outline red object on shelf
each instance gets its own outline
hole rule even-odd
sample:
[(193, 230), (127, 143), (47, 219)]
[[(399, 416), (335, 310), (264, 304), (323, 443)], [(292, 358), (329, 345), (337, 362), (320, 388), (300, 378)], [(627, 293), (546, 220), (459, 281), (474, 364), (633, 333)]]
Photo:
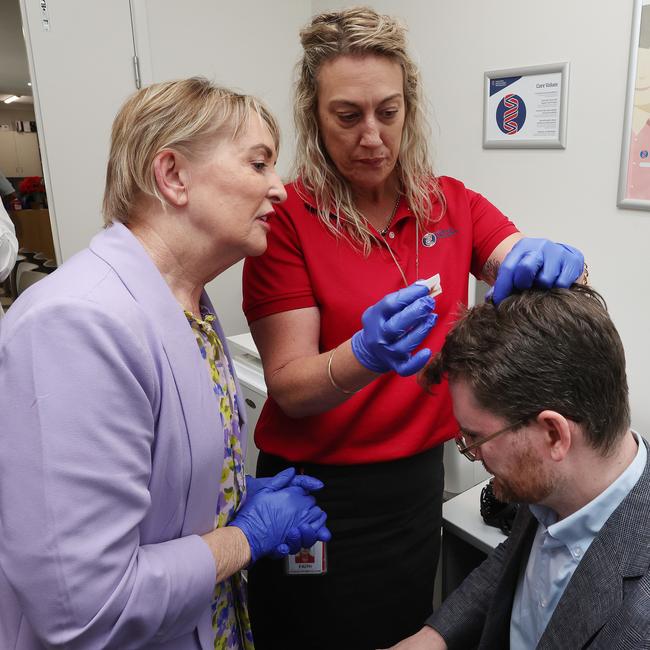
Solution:
[(23, 195), (40, 192), (41, 193), (45, 192), (45, 189), (42, 177), (32, 176), (29, 177), (25, 177), (20, 183), (18, 188), (19, 192)]

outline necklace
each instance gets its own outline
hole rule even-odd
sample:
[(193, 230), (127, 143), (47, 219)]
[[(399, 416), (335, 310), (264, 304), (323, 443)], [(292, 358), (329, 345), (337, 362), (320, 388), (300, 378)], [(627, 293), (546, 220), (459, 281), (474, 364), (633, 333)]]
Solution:
[[(385, 237), (388, 232), (396, 214), (399, 204), (401, 196), (398, 191), (397, 197), (388, 221), (384, 228), (380, 231), (378, 231), (382, 238), (381, 240), (385, 245), (395, 265), (399, 271), (405, 286), (408, 287), (409, 285), (406, 275)], [(415, 237), (416, 271), (415, 276), (415, 280), (419, 280), (419, 223), (416, 216)]]
[(397, 197), (388, 221), (383, 229), (378, 233), (383, 237), (386, 235), (395, 217), (400, 200), (400, 194), (398, 191)]

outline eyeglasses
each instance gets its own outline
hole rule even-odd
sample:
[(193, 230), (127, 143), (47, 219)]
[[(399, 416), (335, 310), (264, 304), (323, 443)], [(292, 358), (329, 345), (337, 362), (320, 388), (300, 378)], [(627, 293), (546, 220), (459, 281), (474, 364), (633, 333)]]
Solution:
[(461, 430), (460, 430), (455, 439), (456, 444), (459, 452), (472, 462), (477, 460), (476, 450), (482, 445), (500, 435), (518, 427), (536, 416), (536, 414), (521, 419), (494, 433), (489, 435), (474, 443), (470, 442), (470, 436)]

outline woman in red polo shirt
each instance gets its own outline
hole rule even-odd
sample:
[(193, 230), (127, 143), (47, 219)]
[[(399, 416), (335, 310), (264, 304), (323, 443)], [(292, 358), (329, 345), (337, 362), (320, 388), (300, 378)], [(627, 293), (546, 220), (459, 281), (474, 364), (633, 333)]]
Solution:
[[(441, 345), (461, 303), (466, 303), (469, 273), (495, 284), (494, 300), (500, 300), (515, 287), (569, 285), (583, 272), (583, 256), (573, 248), (543, 240), (523, 239), (513, 224), (493, 205), (455, 179), (433, 175), (427, 149), (428, 139), (418, 72), (406, 51), (404, 30), (394, 20), (366, 8), (318, 15), (301, 34), (304, 51), (297, 88), (295, 114), (298, 135), (297, 180), (287, 186), (288, 200), (275, 210), (265, 255), (247, 260), (244, 275), (244, 308), (263, 361), (269, 395), (254, 436), (260, 453), (257, 473), (266, 477), (292, 464), (324, 481), (326, 487), (316, 498), (328, 515), (333, 538), (309, 574), (300, 563), (259, 562), (250, 573), (251, 620), (257, 649), (355, 649), (386, 647), (418, 630), (432, 609), (433, 583), (439, 548), (443, 484), (442, 443), (454, 436), (457, 430), (446, 385), (432, 395), (422, 391), (413, 375)], [(431, 299), (427, 288), (413, 282), (439, 274), (442, 293)]]

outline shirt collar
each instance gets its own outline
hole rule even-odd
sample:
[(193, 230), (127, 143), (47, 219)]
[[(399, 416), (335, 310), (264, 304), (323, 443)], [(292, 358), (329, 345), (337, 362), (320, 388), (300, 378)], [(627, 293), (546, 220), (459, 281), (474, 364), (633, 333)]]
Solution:
[[(307, 189), (306, 189), (301, 180), (296, 180), (295, 185), (296, 191), (298, 195), (303, 201), (305, 205), (311, 212), (316, 213), (317, 211), (317, 207), (315, 198), (311, 192)], [(395, 215), (392, 221), (392, 225), (407, 218), (414, 218), (414, 214), (404, 196), (401, 196)], [(330, 211), (330, 218), (336, 220), (336, 215), (334, 212)]]
[(641, 437), (637, 432), (633, 431), (638, 447), (635, 458), (619, 477), (605, 490), (594, 499), (574, 513), (560, 521), (557, 521), (557, 514), (548, 507), (538, 504), (530, 504), (529, 508), (546, 532), (544, 546), (555, 546), (564, 545), (572, 552), (577, 548), (581, 548), (583, 552), (593, 540), (608, 519), (632, 489), (639, 479), (645, 467), (647, 459), (647, 449)]

